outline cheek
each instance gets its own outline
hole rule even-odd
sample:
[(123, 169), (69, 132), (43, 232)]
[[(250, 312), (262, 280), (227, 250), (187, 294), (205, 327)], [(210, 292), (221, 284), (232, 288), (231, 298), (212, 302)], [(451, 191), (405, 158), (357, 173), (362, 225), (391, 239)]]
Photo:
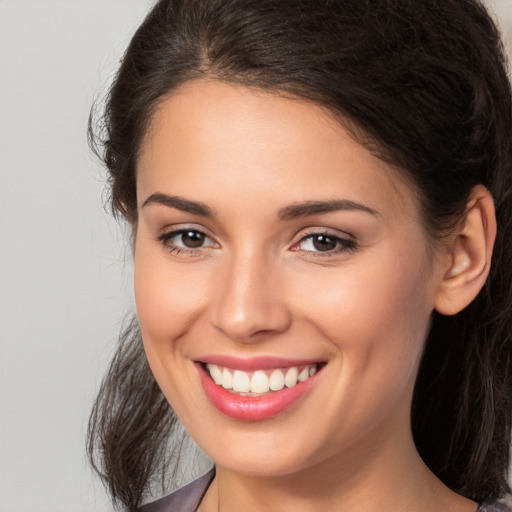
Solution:
[(337, 376), (331, 387), (331, 392), (321, 406), (326, 411), (331, 411), (334, 430), (327, 433), (335, 438), (355, 441), (382, 423), (396, 411), (400, 418), (408, 417), (411, 397), (430, 319), (431, 307), (421, 268), (416, 265), (404, 262), (397, 266), (396, 257), (388, 259), (381, 258), (378, 263), (359, 269), (354, 266), (330, 278), (312, 280), (302, 283), (302, 288), (309, 291), (308, 295), (303, 294), (302, 316), (310, 320), (328, 341), (333, 352), (333, 370)]
[(174, 352), (180, 348), (179, 341), (174, 343), (195, 321), (208, 293), (205, 274), (198, 265), (194, 265), (194, 272), (187, 271), (186, 264), (180, 266), (172, 265), (169, 256), (159, 247), (155, 247), (148, 243), (137, 243), (135, 253), (134, 278), (134, 288), (137, 311), (145, 346), (149, 358), (154, 350), (163, 349)]
[(189, 272), (181, 266), (172, 265), (168, 254), (152, 242), (137, 242), (135, 251), (134, 286), (136, 306), (145, 352), (154, 377), (174, 410), (184, 424), (194, 424), (193, 415), (191, 420), (190, 411), (199, 410), (205, 405), (197, 401), (200, 395), (195, 368), (189, 356), (190, 347), (184, 335), (195, 325), (202, 309), (202, 302), (207, 295), (204, 276), (201, 271)]
[(387, 252), (381, 251), (378, 258), (367, 263), (336, 269), (331, 273), (301, 282), (300, 288), (309, 292), (306, 296), (303, 292), (300, 307), (304, 317), (312, 320), (343, 358), (343, 374), (352, 382), (364, 382), (386, 385), (390, 382), (399, 380), (403, 382), (414, 378), (426, 335), (433, 306), (425, 281), (421, 258), (399, 258), (397, 250)]

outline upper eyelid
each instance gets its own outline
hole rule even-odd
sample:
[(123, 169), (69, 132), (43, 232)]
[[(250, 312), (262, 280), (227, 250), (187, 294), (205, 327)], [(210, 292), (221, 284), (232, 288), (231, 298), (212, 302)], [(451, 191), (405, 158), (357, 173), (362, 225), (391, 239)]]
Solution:
[[(298, 234), (296, 240), (291, 244), (290, 248), (296, 247), (313, 237), (323, 235), (333, 239), (342, 246), (345, 246), (346, 250), (350, 248), (355, 249), (359, 244), (359, 243), (356, 237), (350, 233), (345, 231), (341, 232), (337, 230), (326, 228), (315, 227), (308, 230), (304, 233), (304, 232)], [(302, 249), (298, 249), (306, 253), (313, 253), (325, 256), (332, 255), (336, 250), (322, 252), (320, 251), (313, 251)]]
[[(313, 225), (309, 227), (302, 227), (298, 229), (293, 237), (294, 239), (298, 236), (307, 236), (313, 234), (330, 234), (342, 238), (346, 236), (352, 238), (357, 238), (349, 231), (331, 227), (324, 226), (320, 225)], [(162, 234), (190, 229), (191, 230), (200, 232), (212, 238), (215, 238), (210, 229), (205, 226), (201, 223), (188, 222), (178, 223), (172, 223), (166, 224), (161, 227), (157, 228), (157, 233)]]
[(170, 226), (168, 225), (162, 228), (157, 230), (157, 238), (167, 236), (174, 235), (188, 231), (192, 231), (200, 233), (211, 239), (216, 239), (209, 230), (202, 226), (199, 227), (195, 225), (191, 224), (183, 224), (181, 225), (174, 225)]
[(357, 242), (351, 237), (345, 237), (337, 235), (327, 232), (314, 232), (303, 236), (297, 241), (292, 244), (293, 247), (307, 240), (316, 236), (325, 236), (333, 239), (339, 242), (343, 242), (353, 244)]
[(195, 228), (185, 227), (181, 228), (173, 229), (169, 230), (165, 230), (156, 237), (159, 239), (168, 238), (172, 238), (181, 234), (189, 232), (194, 232), (199, 233), (203, 235), (207, 238), (217, 243), (214, 238), (203, 230)]
[(342, 231), (335, 229), (323, 227), (315, 227), (309, 228), (300, 231), (295, 235), (294, 239), (296, 239), (296, 243), (306, 238), (316, 235), (325, 235), (333, 237), (338, 239), (345, 240), (356, 241), (356, 237), (351, 233), (347, 231)]

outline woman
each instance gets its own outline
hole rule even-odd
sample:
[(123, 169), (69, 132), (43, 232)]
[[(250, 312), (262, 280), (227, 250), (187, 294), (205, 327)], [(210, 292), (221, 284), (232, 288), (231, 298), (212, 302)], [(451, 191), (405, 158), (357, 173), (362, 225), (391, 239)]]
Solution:
[(159, 0), (133, 38), (109, 95), (102, 133), (95, 140), (111, 175), (113, 209), (129, 221), (133, 232), (137, 318), (125, 331), (91, 417), (89, 450), (115, 501), (135, 511), (148, 497), (151, 487), (175, 465), (177, 419), (216, 465), (209, 475), (142, 510), (151, 511), (415, 511), (487, 511), (510, 510), (496, 501), (506, 493), (511, 419), (512, 249), (509, 235), (512, 221), (511, 97), (498, 30), (477, 0), (293, 0)]

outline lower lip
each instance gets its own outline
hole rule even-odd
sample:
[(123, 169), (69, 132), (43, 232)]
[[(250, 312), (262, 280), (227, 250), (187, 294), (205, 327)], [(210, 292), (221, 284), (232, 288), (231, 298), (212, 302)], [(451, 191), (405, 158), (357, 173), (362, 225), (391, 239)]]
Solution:
[(290, 388), (283, 388), (282, 390), (259, 396), (241, 396), (235, 393), (231, 393), (222, 387), (215, 384), (201, 364), (196, 363), (203, 388), (208, 398), (217, 409), (224, 414), (232, 418), (245, 421), (260, 421), (277, 416), (297, 402), (315, 386), (319, 372), (306, 380)]

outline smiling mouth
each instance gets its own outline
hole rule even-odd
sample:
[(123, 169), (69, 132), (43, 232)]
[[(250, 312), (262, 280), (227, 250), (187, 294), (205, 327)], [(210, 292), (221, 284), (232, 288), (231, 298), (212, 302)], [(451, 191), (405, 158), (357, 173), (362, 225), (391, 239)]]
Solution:
[(231, 393), (243, 396), (261, 396), (275, 393), (286, 388), (292, 388), (314, 376), (326, 363), (314, 363), (300, 366), (293, 366), (285, 368), (266, 369), (251, 371), (236, 370), (214, 364), (203, 364), (206, 373), (216, 385), (223, 388)]

